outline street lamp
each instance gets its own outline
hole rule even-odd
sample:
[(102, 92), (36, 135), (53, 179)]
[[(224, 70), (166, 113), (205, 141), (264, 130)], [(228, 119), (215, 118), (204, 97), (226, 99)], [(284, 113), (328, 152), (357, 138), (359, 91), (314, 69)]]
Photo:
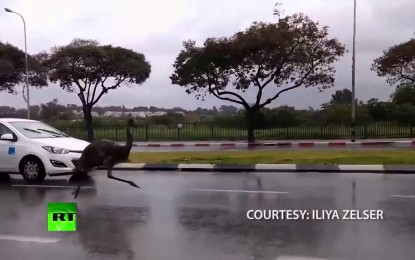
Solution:
[(27, 52), (26, 33), (26, 25), (23, 16), (16, 12), (15, 12), (8, 8), (5, 8), (6, 13), (7, 12), (14, 13), (18, 15), (22, 18), (24, 27), (24, 31), (25, 49), (25, 54), (26, 72), (26, 79), (27, 97), (27, 116), (29, 120), (30, 118), (30, 109), (29, 90), (29, 84), (28, 65)]
[(356, 132), (355, 128), (356, 128), (355, 108), (355, 59), (355, 55), (356, 35), (356, 0), (354, 0), (354, 13), (353, 32), (353, 44), (352, 63), (352, 114), (351, 133), (351, 142), (355, 142), (356, 136)]

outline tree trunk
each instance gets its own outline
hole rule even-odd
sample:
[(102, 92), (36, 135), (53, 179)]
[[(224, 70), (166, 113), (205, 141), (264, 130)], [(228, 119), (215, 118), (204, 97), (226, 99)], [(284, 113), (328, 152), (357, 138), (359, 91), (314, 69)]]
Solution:
[(94, 131), (92, 121), (92, 109), (88, 108), (84, 108), (84, 119), (86, 124), (87, 136), (87, 141), (90, 142), (94, 140)]
[(255, 126), (255, 118), (256, 110), (250, 109), (248, 110), (247, 111), (247, 129), (248, 139), (248, 143), (252, 143), (255, 142), (254, 130)]

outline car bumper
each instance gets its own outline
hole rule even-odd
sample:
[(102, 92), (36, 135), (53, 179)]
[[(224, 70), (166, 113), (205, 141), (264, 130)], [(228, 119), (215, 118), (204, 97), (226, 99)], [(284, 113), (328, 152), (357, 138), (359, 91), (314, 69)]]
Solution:
[(48, 156), (48, 158), (44, 160), (44, 164), (46, 172), (49, 175), (54, 175), (62, 173), (67, 173), (74, 172), (75, 170), (75, 164), (77, 160), (81, 157), (81, 153), (70, 153), (66, 154), (60, 154), (58, 155)]

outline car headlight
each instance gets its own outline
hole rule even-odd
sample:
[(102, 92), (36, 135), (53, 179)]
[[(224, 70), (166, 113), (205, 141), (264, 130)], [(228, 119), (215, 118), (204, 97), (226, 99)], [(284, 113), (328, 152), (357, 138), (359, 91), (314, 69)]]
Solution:
[(68, 149), (60, 148), (49, 146), (41, 146), (49, 152), (55, 154), (66, 154), (70, 152)]

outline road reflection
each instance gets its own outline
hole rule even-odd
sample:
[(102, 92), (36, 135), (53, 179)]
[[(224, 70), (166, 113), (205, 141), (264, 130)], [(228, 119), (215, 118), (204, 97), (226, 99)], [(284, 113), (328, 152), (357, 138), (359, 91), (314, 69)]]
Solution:
[[(234, 254), (245, 257), (250, 256), (256, 259), (266, 259), (281, 254), (292, 254), (296, 255), (300, 252), (312, 253), (317, 257), (325, 257), (329, 252), (328, 248), (334, 243), (342, 224), (338, 221), (323, 221), (301, 220), (249, 220), (246, 215), (247, 209), (312, 209), (317, 203), (311, 198), (294, 198), (286, 197), (280, 199), (281, 203), (276, 203), (275, 199), (270, 196), (259, 193), (222, 193), (209, 195), (192, 193), (184, 197), (186, 204), (177, 208), (177, 217), (180, 223), (189, 234), (191, 243), (195, 246), (209, 246), (208, 252), (216, 251), (218, 256), (225, 254)], [(334, 197), (327, 196), (326, 198), (319, 198), (318, 204), (324, 204), (324, 208), (336, 208)], [(208, 205), (203, 206), (203, 202), (211, 201)]]
[(134, 259), (134, 251), (132, 250), (129, 236), (131, 231), (137, 226), (143, 224), (145, 219), (144, 216), (148, 214), (149, 208), (133, 207), (100, 206), (96, 205), (80, 210), (78, 214), (77, 226), (79, 242), (91, 256), (109, 256), (115, 259)]

